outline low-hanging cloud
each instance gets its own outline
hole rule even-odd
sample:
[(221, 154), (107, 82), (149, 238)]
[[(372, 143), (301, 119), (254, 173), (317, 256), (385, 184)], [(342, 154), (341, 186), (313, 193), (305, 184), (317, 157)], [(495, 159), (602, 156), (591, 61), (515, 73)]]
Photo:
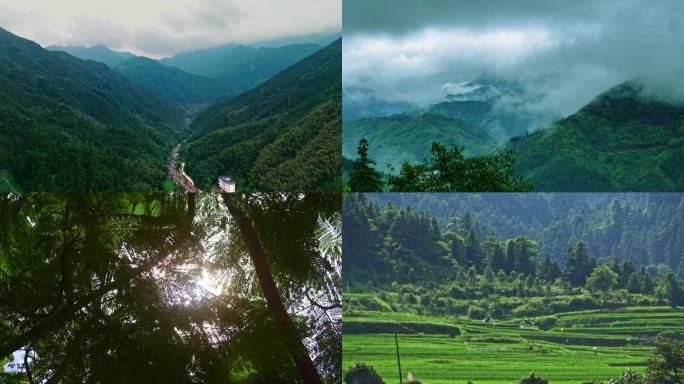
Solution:
[(554, 2), (538, 0), (520, 0), (512, 2), (488, 2), (463, 0), (456, 2), (436, 0), (428, 6), (424, 2), (379, 0), (372, 2), (346, 0), (344, 7), (345, 23), (343, 57), (343, 82), (347, 99), (357, 102), (363, 98), (424, 106), (444, 100), (445, 88), (484, 74), (521, 87), (528, 102), (515, 107), (550, 116), (564, 116), (574, 112), (600, 93), (621, 82), (637, 78), (643, 80), (647, 94), (673, 101), (684, 101), (684, 2), (678, 0), (645, 2), (636, 0)]
[(154, 57), (162, 57), (189, 50), (205, 48), (228, 43), (252, 43), (325, 33), (338, 33), (341, 29), (341, 6), (339, 0), (290, 0), (286, 2), (278, 0), (135, 0), (100, 1), (83, 0), (3, 0), (0, 6), (0, 27), (44, 45), (74, 45), (91, 46), (97, 44), (105, 44), (111, 48)]

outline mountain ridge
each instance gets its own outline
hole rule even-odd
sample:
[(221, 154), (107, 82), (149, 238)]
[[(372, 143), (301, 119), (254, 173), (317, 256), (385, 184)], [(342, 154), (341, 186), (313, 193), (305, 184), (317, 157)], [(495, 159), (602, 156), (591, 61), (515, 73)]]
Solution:
[(684, 190), (684, 173), (678, 165), (684, 163), (684, 108), (643, 96), (639, 82), (629, 81), (607, 90), (575, 113), (552, 124), (549, 128), (511, 141), (510, 145), (518, 151), (518, 161), (515, 167), (516, 171), (532, 179), (538, 191), (678, 191)]
[(34, 42), (20, 37), (0, 28), (0, 147), (4, 148), (0, 156), (0, 168), (20, 190), (47, 191), (119, 191), (160, 190), (165, 174), (164, 164), (167, 150), (177, 138), (182, 128), (182, 114), (179, 109), (109, 68), (106, 64), (78, 59), (66, 53), (46, 50)]
[(236, 179), (240, 190), (282, 190), (299, 191), (322, 190), (339, 190), (340, 147), (341, 44), (341, 38), (333, 43), (292, 65), (258, 86), (237, 96), (218, 103), (208, 108), (196, 118), (190, 128), (192, 134), (180, 155), (187, 160), (187, 169), (200, 186), (207, 186), (215, 182), (218, 175), (226, 175)]

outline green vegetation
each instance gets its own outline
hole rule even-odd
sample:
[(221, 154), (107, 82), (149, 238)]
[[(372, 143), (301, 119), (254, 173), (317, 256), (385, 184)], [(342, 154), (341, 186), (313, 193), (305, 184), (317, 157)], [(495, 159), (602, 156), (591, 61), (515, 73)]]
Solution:
[(497, 148), (498, 142), (484, 130), (459, 120), (431, 113), (417, 115), (405, 114), (374, 118), (367, 118), (349, 121), (345, 121), (343, 127), (343, 156), (350, 158), (355, 157), (358, 142), (364, 138), (369, 142), (368, 149), (383, 172), (387, 166), (397, 169), (405, 162), (414, 163), (421, 161), (429, 152), (431, 144), (435, 142), (449, 148), (456, 145), (467, 148), (464, 155), (469, 156), (486, 154)]
[(509, 149), (497, 154), (489, 156), (477, 156), (465, 158), (462, 147), (455, 146), (450, 150), (435, 142), (432, 146), (429, 155), (419, 164), (404, 163), (398, 175), (388, 174), (388, 185), (390, 190), (405, 192), (450, 192), (454, 191), (475, 192), (483, 191), (494, 192), (516, 192), (532, 190), (532, 183), (516, 175), (512, 168), (515, 162), (515, 153)]
[(233, 177), (239, 190), (296, 191), (324, 190), (339, 191), (341, 182), (339, 175), (341, 164), (340, 155), (341, 39), (308, 57), (255, 88), (232, 99), (216, 104), (197, 117), (189, 129), (194, 132), (182, 152), (182, 157), (187, 160), (186, 169), (200, 187), (207, 187), (216, 181), (217, 177), (223, 175)]
[(373, 168), (374, 161), (368, 158), (367, 152), (368, 148), (368, 143), (366, 139), (362, 139), (359, 143), (358, 152), (359, 158), (353, 161), (350, 175), (348, 183), (351, 191), (356, 192), (362, 191), (369, 192), (376, 192), (384, 190), (383, 183), (381, 174)]
[(201, 50), (181, 53), (170, 58), (162, 59), (161, 64), (175, 67), (187, 72), (223, 81), (231, 85), (232, 89), (237, 93), (245, 91), (267, 80), (293, 64), (321, 49), (318, 44), (292, 44), (279, 47), (261, 47), (257, 48), (249, 46), (229, 44), (228, 45)]
[[(662, 250), (676, 243), (675, 254), (681, 255), (684, 244), (670, 237), (668, 227), (680, 229), (684, 216), (669, 204), (684, 207), (682, 196), (659, 196), (621, 195), (623, 204), (611, 196), (584, 195), (569, 200), (546, 195), (455, 195), (451, 201), (442, 194), (368, 194), (346, 194), (343, 209), (345, 227), (343, 244), (345, 288), (343, 363), (346, 369), (358, 362), (374, 367), (385, 382), (393, 382), (397, 374), (394, 335), (399, 334), (403, 374), (411, 372), (417, 380), (433, 384), (460, 382), (489, 383), (514, 382), (533, 373), (552, 383), (576, 384), (617, 377), (629, 369), (657, 377), (655, 371), (647, 369), (656, 335), (668, 338), (684, 333), (684, 309), (678, 307), (684, 283), (677, 278), (669, 265), (650, 266), (648, 262), (662, 258)], [(643, 248), (631, 250), (619, 245), (608, 246), (614, 236), (620, 239), (642, 231), (654, 237), (654, 227), (668, 234), (658, 234), (653, 247), (659, 250), (656, 259), (648, 259)], [(593, 235), (577, 222), (577, 205), (592, 200), (594, 212), (620, 225), (619, 230), (584, 217), (596, 230)], [(546, 253), (545, 240), (564, 242), (565, 252), (559, 257)], [(651, 219), (643, 204), (654, 209), (659, 202), (658, 216)], [(435, 217), (419, 209), (437, 204)], [(566, 238), (560, 240), (551, 229), (559, 227)], [(458, 200), (461, 213), (455, 216), (452, 206)], [(542, 202), (549, 204), (549, 211), (541, 210)], [(405, 207), (397, 207), (392, 201), (400, 201)], [(679, 258), (671, 266), (679, 267)]]
[(11, 374), (0, 373), (2, 384), (21, 377), (29, 382), (90, 383), (290, 383), (325, 384), (340, 383), (340, 194), (246, 194), (82, 193), (13, 193), (0, 196), (0, 361), (16, 352), (21, 360), (27, 351), (26, 368)]
[(643, 96), (641, 86), (633, 81), (618, 86), (599, 96), (592, 102), (573, 115), (557, 122), (550, 127), (525, 137), (515, 139), (510, 143), (520, 156), (514, 170), (534, 181), (536, 191), (684, 191), (684, 171), (681, 165), (684, 161), (684, 108)]
[[(105, 60), (114, 70), (101, 63), (80, 60), (64, 52), (46, 50), (34, 43), (0, 29), (0, 148), (0, 191), (24, 190), (31, 191), (169, 191), (167, 161), (171, 148), (191, 137), (181, 150), (190, 175), (202, 188), (209, 189), (219, 176), (232, 176), (241, 191), (259, 190), (298, 191), (339, 191), (341, 187), (340, 166), (341, 40), (307, 57), (256, 88), (230, 99), (221, 99), (259, 83), (317, 48), (314, 44), (258, 49), (240, 46), (230, 52), (237, 61), (218, 63), (223, 55), (209, 57), (188, 55), (194, 60), (207, 59), (206, 65), (222, 66), (233, 75), (213, 79), (186, 72), (143, 57), (132, 57), (103, 47), (64, 49), (78, 56)], [(204, 109), (191, 126), (194, 116)]]
[(176, 68), (163, 65), (155, 60), (143, 57), (135, 57), (118, 63), (115, 67), (116, 71), (158, 95), (177, 105), (183, 106), (187, 113), (191, 113), (215, 101), (220, 97), (236, 93), (228, 82), (188, 73)]
[(514, 173), (512, 168), (515, 162), (515, 152), (509, 148), (498, 154), (464, 157), (464, 149), (458, 146), (448, 149), (436, 142), (432, 143), (429, 154), (418, 164), (403, 163), (399, 173), (384, 176), (373, 168), (375, 161), (368, 158), (368, 141), (361, 138), (358, 149), (359, 158), (353, 161), (351, 167), (343, 168), (343, 178), (346, 184), (345, 190), (353, 192), (373, 192), (385, 190), (400, 192), (450, 192), (454, 191), (473, 192), (485, 191), (494, 192), (516, 192), (532, 190), (532, 183)]
[(19, 188), (14, 182), (8, 173), (3, 171), (0, 171), (0, 191), (3, 191), (14, 192), (19, 190)]
[[(43, 50), (39, 45), (0, 29), (0, 149), (0, 170), (4, 171), (3, 190), (17, 189), (36, 191), (84, 191), (88, 190), (113, 191), (159, 190), (166, 175), (165, 164), (167, 153), (181, 131), (181, 113), (176, 107), (135, 85), (103, 64), (76, 59), (66, 53)], [(7, 179), (14, 180), (8, 188)]]

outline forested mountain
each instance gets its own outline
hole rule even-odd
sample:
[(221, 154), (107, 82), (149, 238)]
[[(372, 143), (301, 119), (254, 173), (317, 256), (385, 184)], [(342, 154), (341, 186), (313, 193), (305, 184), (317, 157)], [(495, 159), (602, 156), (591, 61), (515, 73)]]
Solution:
[(106, 64), (112, 68), (123, 61), (134, 57), (133, 53), (116, 51), (112, 50), (102, 44), (91, 47), (73, 46), (49, 46), (45, 48), (54, 51), (62, 51), (68, 53), (73, 56), (85, 60), (91, 60), (101, 62)]
[(315, 44), (294, 44), (277, 47), (261, 47), (257, 48), (238, 44), (229, 44), (222, 46), (178, 54), (160, 61), (163, 64), (176, 67), (188, 72), (204, 76), (223, 80), (232, 86), (236, 93), (245, 91), (268, 79), (289, 66), (320, 49), (321, 47)]
[(521, 107), (535, 98), (526, 93), (520, 85), (512, 83), (485, 75), (483, 75), (473, 80), (457, 85), (455, 92), (447, 94), (446, 100), (435, 104), (429, 107), (429, 112), (459, 119), (481, 128), (500, 140), (506, 140), (511, 137), (518, 136), (529, 130), (537, 130), (544, 122), (551, 121), (551, 117), (541, 111), (533, 111)]
[(208, 78), (183, 71), (177, 68), (164, 65), (155, 60), (144, 57), (134, 57), (116, 64), (115, 70), (160, 96), (191, 111), (214, 101), (223, 96), (235, 93), (234, 88), (226, 81)]
[(164, 166), (168, 150), (176, 141), (182, 122), (182, 115), (179, 109), (115, 72), (104, 64), (81, 60), (62, 52), (49, 51), (32, 42), (0, 29), (0, 148), (0, 175), (9, 180), (3, 184), (24, 190), (44, 191), (65, 190), (73, 191), (94, 190), (102, 191), (121, 190), (159, 190), (166, 173)]
[[(344, 236), (356, 239), (344, 244), (345, 276), (361, 276), (367, 278), (373, 264), (413, 267), (416, 272), (424, 267), (425, 277), (450, 272), (441, 270), (453, 260), (463, 262), (462, 256), (454, 254), (454, 246), (478, 244), (478, 249), (473, 249), (466, 263), (471, 262), (480, 268), (490, 262), (494, 250), (492, 241), (499, 239), (504, 252), (507, 238), (519, 243), (523, 237), (531, 252), (521, 264), (527, 271), (547, 257), (561, 266), (566, 266), (568, 249), (575, 249), (580, 242), (584, 244), (587, 252), (601, 262), (630, 262), (637, 268), (645, 266), (653, 275), (671, 270), (684, 278), (684, 197), (677, 194), (542, 194), (535, 193), (519, 194), (393, 194), (346, 195), (344, 203)], [(458, 234), (465, 243), (456, 245), (450, 232)], [(506, 268), (522, 272), (520, 267)]]
[(379, 170), (385, 171), (388, 164), (398, 171), (403, 162), (415, 163), (421, 161), (429, 150), (433, 142), (437, 142), (449, 148), (455, 145), (464, 146), (467, 156), (489, 153), (498, 145), (497, 140), (482, 129), (460, 120), (432, 113), (418, 114), (407, 114), (391, 115), (393, 116), (365, 118), (344, 122), (344, 133), (343, 156), (350, 158), (355, 158), (358, 141), (364, 138), (368, 140), (370, 156), (375, 160)]
[(181, 155), (187, 162), (187, 170), (201, 187), (205, 187), (215, 182), (218, 176), (225, 175), (236, 179), (239, 190), (339, 190), (340, 150), (341, 39), (285, 70), (259, 86), (234, 98), (212, 106), (196, 118), (190, 128), (193, 134)]
[(515, 168), (519, 173), (532, 179), (536, 190), (544, 191), (684, 191), (684, 129), (684, 107), (652, 99), (642, 94), (642, 86), (636, 81), (621, 84), (609, 90), (571, 116), (557, 122), (547, 129), (513, 141), (511, 145), (518, 151), (519, 158)]

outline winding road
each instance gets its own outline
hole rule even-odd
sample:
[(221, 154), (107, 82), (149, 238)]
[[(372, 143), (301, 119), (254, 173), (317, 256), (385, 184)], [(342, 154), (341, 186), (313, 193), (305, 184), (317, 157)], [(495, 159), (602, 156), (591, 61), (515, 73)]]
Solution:
[(192, 179), (192, 178), (185, 173), (184, 168), (185, 162), (180, 162), (180, 168), (177, 167), (181, 144), (178, 144), (171, 152), (169, 156), (168, 167), (169, 177), (179, 189), (188, 192), (201, 192)]

